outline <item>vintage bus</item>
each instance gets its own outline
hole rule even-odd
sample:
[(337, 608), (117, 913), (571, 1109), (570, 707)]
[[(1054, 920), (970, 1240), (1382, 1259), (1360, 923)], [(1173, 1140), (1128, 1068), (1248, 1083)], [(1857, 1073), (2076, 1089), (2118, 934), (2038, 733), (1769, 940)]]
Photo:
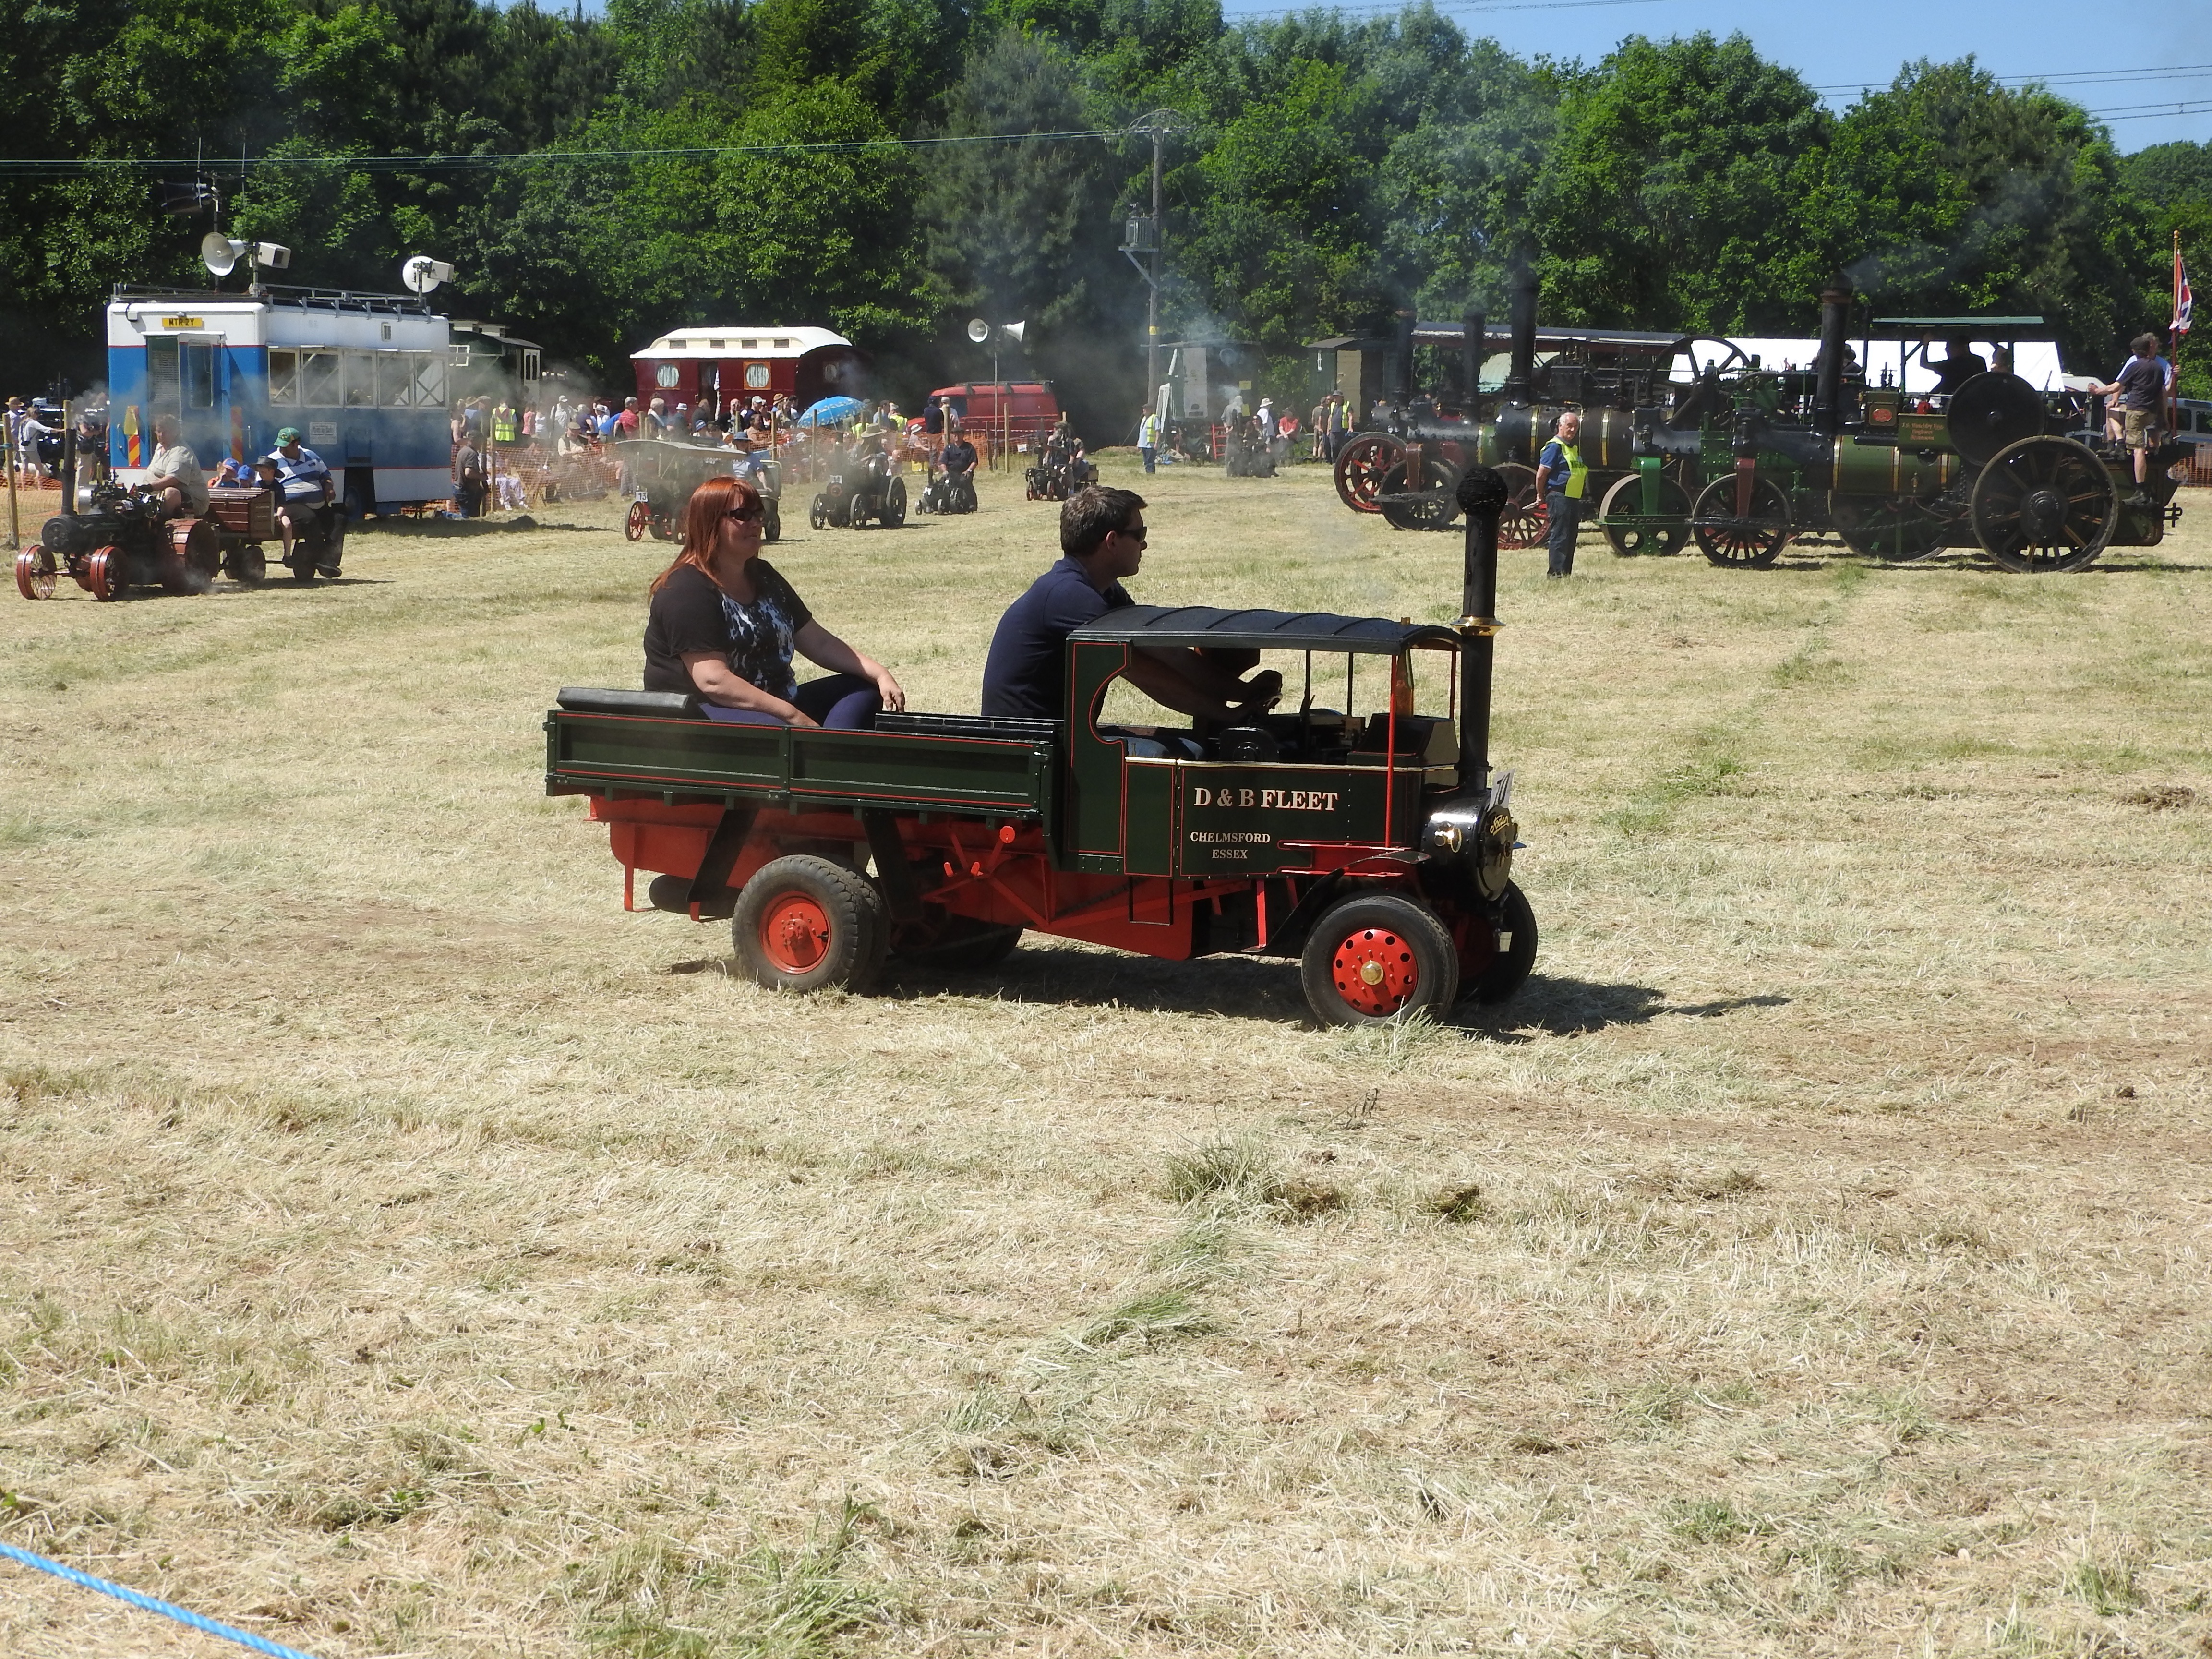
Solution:
[(203, 468), (269, 452), (281, 428), (295, 426), (328, 465), (351, 512), (380, 514), (451, 497), (448, 384), (453, 350), (451, 323), (419, 297), (273, 287), (249, 295), (120, 288), (106, 309), (110, 465), (126, 484), (143, 475), (154, 450), (154, 420), (173, 415)]

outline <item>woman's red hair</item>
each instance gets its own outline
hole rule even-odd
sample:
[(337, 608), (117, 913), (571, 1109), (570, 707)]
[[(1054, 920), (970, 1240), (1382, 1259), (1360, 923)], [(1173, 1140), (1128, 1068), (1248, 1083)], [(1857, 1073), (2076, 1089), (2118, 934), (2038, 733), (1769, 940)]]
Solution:
[(652, 582), (648, 593), (658, 593), (679, 568), (688, 564), (711, 576), (710, 561), (719, 537), (720, 523), (728, 514), (747, 505), (758, 513), (761, 507), (759, 494), (750, 482), (732, 476), (710, 477), (693, 492), (684, 508), (681, 550), (674, 562)]

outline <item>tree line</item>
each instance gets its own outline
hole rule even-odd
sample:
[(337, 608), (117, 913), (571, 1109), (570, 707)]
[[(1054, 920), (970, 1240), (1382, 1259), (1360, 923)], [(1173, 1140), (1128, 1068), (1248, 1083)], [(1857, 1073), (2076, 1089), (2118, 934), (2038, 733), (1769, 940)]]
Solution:
[(404, 255), (427, 252), (459, 265), (450, 308), (501, 321), (599, 386), (628, 382), (627, 353), (672, 326), (708, 320), (826, 323), (876, 352), (884, 389), (903, 396), (988, 368), (959, 331), (969, 315), (1030, 324), (1021, 372), (1049, 374), (1101, 439), (1128, 422), (1141, 392), (1144, 285), (1120, 252), (1122, 213), (1149, 202), (1151, 144), (1125, 129), (1157, 107), (1188, 118), (1166, 154), (1164, 335), (1246, 343), (1263, 388), (1303, 395), (1305, 340), (1382, 331), (1400, 307), (1452, 317), (1471, 304), (1501, 316), (1513, 259), (1534, 259), (1546, 320), (1718, 333), (1810, 333), (1818, 290), (1842, 271), (1879, 311), (2039, 313), (2056, 325), (2070, 368), (2110, 374), (2131, 334), (2166, 322), (2171, 232), (2212, 259), (2212, 146), (2168, 143), (2125, 157), (2084, 109), (2048, 89), (2006, 88), (1973, 62), (1911, 64), (1837, 112), (1743, 38), (1630, 39), (1595, 64), (1520, 58), (1421, 5), (1376, 20), (1322, 11), (1228, 22), (1215, 0), (612, 0), (601, 15), (448, 0), (9, 0), (0, 24), (0, 111), (17, 164), (0, 173), (0, 346), (24, 380), (98, 377), (99, 311), (115, 282), (206, 285), (194, 251), (208, 223), (162, 217), (145, 159), (198, 157), (225, 195), (227, 232), (291, 246), (293, 283), (391, 290)]

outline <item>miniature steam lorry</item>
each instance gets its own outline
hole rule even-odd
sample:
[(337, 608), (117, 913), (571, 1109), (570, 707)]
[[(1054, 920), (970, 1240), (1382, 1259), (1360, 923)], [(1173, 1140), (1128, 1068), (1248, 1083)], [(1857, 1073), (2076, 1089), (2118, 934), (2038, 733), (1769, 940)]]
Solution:
[[(587, 796), (591, 820), (606, 825), (633, 909), (637, 872), (653, 872), (649, 902), (699, 921), (731, 918), (737, 962), (760, 985), (792, 989), (866, 986), (890, 954), (936, 966), (983, 968), (1006, 959), (1025, 928), (1173, 961), (1225, 953), (1297, 958), (1307, 1001), (1323, 1023), (1353, 1025), (1510, 997), (1528, 975), (1538, 947), (1535, 919), (1510, 874), (1516, 841), (1509, 773), (1493, 780), (1487, 763), (1498, 519), (1509, 491), (1496, 473), (1478, 466), (1461, 480), (1468, 514), (1465, 615), (1450, 625), (1273, 611), (1135, 606), (1113, 611), (1068, 637), (1066, 717), (1045, 721), (914, 713), (880, 715), (873, 730), (804, 730), (711, 721), (684, 695), (564, 688), (546, 719), (548, 794)], [(1100, 714), (1108, 691), (1146, 646), (1255, 649), (1303, 657), (1308, 680), (1298, 708), (1212, 735), (1198, 759), (1141, 757)], [(1322, 684), (1343, 690), (1343, 711), (1316, 706)], [(1434, 713), (1417, 713), (1417, 663)]]

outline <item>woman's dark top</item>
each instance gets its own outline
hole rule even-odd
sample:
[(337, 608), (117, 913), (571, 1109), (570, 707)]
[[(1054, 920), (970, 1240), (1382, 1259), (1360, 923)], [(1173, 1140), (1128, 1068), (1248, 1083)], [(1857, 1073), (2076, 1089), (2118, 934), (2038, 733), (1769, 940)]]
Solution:
[(812, 619), (811, 612), (789, 584), (765, 559), (755, 557), (745, 567), (757, 596), (752, 605), (738, 605), (696, 566), (679, 565), (661, 590), (652, 597), (644, 638), (646, 690), (693, 693), (696, 689), (681, 658), (690, 653), (714, 653), (724, 658), (732, 672), (769, 695), (788, 700), (797, 690), (792, 664), (795, 635)]

